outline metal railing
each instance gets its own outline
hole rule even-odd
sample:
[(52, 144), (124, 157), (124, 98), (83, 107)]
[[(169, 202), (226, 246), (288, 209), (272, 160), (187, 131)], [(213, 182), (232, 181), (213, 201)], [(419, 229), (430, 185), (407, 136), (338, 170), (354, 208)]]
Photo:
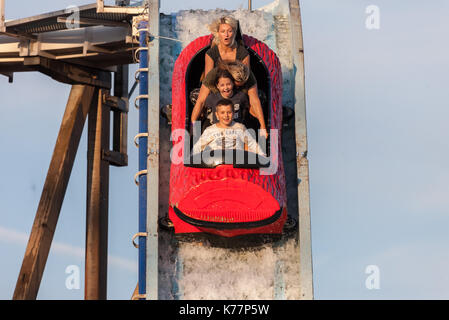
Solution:
[(132, 6), (130, 6), (130, 0), (116, 0), (115, 2), (115, 6), (106, 6), (104, 2), (104, 0), (98, 0), (96, 1), (97, 7), (97, 13), (119, 13), (140, 14), (145, 6), (145, 2), (143, 0), (142, 2), (143, 6), (137, 6), (141, 3), (138, 1), (134, 1)]

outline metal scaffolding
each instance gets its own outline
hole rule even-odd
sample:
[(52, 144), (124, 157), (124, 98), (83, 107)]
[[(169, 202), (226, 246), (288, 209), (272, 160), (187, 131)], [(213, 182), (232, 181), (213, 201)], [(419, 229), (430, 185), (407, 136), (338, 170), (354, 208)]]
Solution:
[[(7, 75), (12, 82), (13, 73), (37, 71), (45, 74), (56, 80), (72, 86), (36, 214), (14, 293), (13, 299), (36, 299), (80, 140), (87, 119), (88, 142), (85, 272), (85, 299), (107, 299), (107, 265), (109, 166), (127, 166), (128, 78), (128, 64), (133, 62), (133, 48), (132, 21), (134, 16), (144, 11), (144, 8), (111, 7), (95, 4), (80, 6), (74, 19), (66, 9), (17, 20), (5, 21), (4, 0), (0, 0), (0, 74)], [(112, 125), (112, 150), (110, 149), (111, 121)]]

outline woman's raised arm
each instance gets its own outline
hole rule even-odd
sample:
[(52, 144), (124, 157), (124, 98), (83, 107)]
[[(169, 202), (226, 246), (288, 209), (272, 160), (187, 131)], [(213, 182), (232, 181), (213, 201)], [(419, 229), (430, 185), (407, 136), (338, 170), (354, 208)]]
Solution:
[(257, 118), (260, 124), (260, 126), (261, 134), (265, 136), (266, 138), (268, 137), (268, 133), (266, 129), (266, 124), (265, 124), (263, 112), (260, 100), (258, 94), (257, 84), (253, 86), (248, 90), (249, 103), (250, 105), (250, 114)]
[(205, 104), (206, 99), (210, 93), (210, 89), (204, 85), (202, 85), (197, 99), (191, 115), (191, 121), (192, 123), (196, 121), (200, 115), (202, 111)]

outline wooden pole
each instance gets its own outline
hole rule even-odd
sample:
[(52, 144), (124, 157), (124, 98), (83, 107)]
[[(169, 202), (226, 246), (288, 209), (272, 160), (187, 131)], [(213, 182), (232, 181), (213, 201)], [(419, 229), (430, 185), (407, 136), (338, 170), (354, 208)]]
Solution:
[(298, 203), (299, 219), (298, 223), (300, 260), (300, 270), (299, 274), (300, 288), (300, 299), (313, 299), (313, 283), (312, 260), (311, 235), (310, 197), (309, 190), (309, 168), (307, 156), (307, 130), (306, 113), (305, 90), (304, 61), (302, 30), (301, 18), (299, 0), (289, 0), (290, 18), (292, 41), (293, 62), (295, 70), (295, 125), (297, 170), (298, 186)]
[(0, 0), (0, 32), (4, 32), (6, 31), (5, 24), (5, 0)]
[(135, 288), (131, 297), (131, 300), (134, 300), (135, 298), (139, 293), (139, 287), (138, 283), (137, 283)]
[(89, 112), (88, 125), (88, 156), (87, 179), (87, 208), (86, 231), (85, 274), (85, 300), (105, 300), (107, 297), (107, 256), (108, 234), (108, 200), (109, 178), (109, 162), (103, 159), (103, 152), (109, 150), (110, 120), (110, 108), (103, 103), (103, 99), (104, 89), (96, 89), (96, 101), (93, 103)]
[(101, 13), (104, 12), (104, 0), (99, 0), (95, 1), (97, 2), (97, 13)]
[(73, 85), (69, 97), (46, 178), (30, 236), (13, 296), (14, 300), (25, 300), (36, 299), (42, 277), (61, 208), (85, 122), (94, 92), (94, 87), (83, 85)]

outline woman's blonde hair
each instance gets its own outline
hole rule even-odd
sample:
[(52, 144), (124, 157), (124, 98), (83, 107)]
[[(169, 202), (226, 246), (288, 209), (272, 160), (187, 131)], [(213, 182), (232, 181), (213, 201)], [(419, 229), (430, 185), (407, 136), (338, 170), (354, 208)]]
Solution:
[(224, 24), (228, 24), (233, 30), (234, 35), (233, 33), (232, 45), (233, 45), (236, 37), (238, 25), (238, 21), (234, 18), (230, 16), (223, 16), (215, 20), (209, 25), (209, 29), (213, 34), (214, 37), (212, 45), (218, 45), (218, 44), (220, 40), (218, 34), (219, 29), (220, 25)]
[(237, 61), (230, 61), (226, 63), (223, 64), (225, 69), (227, 69), (237, 83), (238, 82), (245, 83), (249, 78), (250, 74), (250, 70), (248, 66), (240, 61), (236, 60)]

